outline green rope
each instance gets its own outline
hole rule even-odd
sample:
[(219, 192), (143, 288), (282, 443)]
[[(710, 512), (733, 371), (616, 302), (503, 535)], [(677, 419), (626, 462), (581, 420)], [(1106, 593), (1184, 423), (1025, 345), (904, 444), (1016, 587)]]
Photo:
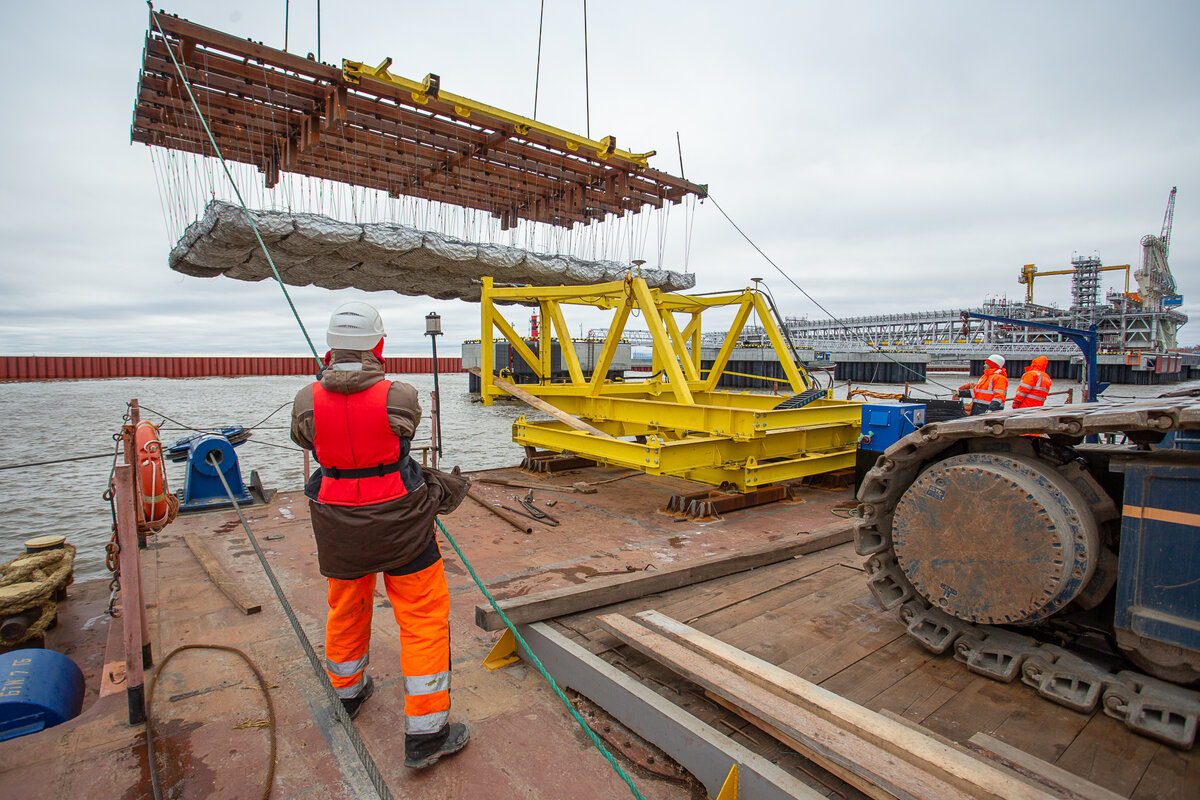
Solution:
[[(585, 733), (630, 789), (635, 799), (645, 800), (629, 776), (617, 762), (615, 758), (604, 746), (550, 675), (488, 591), (459, 547), (439, 519), (435, 518), (439, 528), (451, 545), (477, 585), (544, 678)], [(190, 100), (219, 159), (223, 169), (248, 220), (289, 305), (316, 360), (320, 363), (320, 359), (311, 341), (254, 220), (228, 168), (223, 155), (192, 92), (191, 86), (175, 57), (173, 49), (168, 45), (168, 52), (186, 90)], [(148, 0), (152, 21), (165, 42), (167, 38), (158, 21), (152, 3)]]
[(188, 94), (189, 98), (212, 145), (220, 161), (226, 176), (248, 220), (273, 273), (317, 363), (319, 370), (322, 365), (321, 359), (302, 321), (269, 251), (260, 234), (257, 224), (243, 199), (240, 191), (229, 170), (225, 159), (193, 94), (191, 85), (175, 56), (174, 50), (167, 41), (167, 37), (159, 23), (151, 1), (147, 0), (150, 11), (151, 21), (162, 37), (172, 61)]
[(435, 518), (435, 522), (460, 559), (483, 594), (542, 676), (549, 684), (557, 696), (588, 737), (627, 785), (636, 799), (645, 800), (630, 777), (617, 762), (615, 758), (604, 746), (598, 737), (579, 713), (573, 706), (513, 624), (501, 609), (478, 576), (465, 556), (439, 518)]

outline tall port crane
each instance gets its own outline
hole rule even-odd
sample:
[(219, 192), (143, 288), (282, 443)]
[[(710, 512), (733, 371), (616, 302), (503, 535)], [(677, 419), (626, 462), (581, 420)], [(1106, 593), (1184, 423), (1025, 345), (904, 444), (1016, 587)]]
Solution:
[(1177, 186), (1170, 190), (1162, 228), (1159, 236), (1148, 234), (1142, 238), (1143, 256), (1142, 265), (1135, 275), (1144, 304), (1144, 309), (1155, 310), (1164, 306), (1179, 306), (1182, 299), (1176, 294), (1176, 284), (1168, 264), (1169, 248)]

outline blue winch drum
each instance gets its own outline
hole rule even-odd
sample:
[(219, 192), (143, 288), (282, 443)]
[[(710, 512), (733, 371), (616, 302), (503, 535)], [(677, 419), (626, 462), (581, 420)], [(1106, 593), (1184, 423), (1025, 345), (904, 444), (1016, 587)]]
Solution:
[(37, 732), (60, 724), (76, 717), (82, 708), (84, 693), (84, 677), (80, 669), (69, 657), (51, 650), (34, 648), (13, 651), (0, 655), (0, 742)]

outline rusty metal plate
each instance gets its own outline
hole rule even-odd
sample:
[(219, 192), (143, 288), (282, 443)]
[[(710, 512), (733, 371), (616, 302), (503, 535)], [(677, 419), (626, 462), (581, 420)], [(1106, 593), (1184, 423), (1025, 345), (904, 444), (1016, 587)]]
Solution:
[(1078, 490), (1051, 465), (1028, 457), (977, 452), (949, 458), (930, 467), (908, 488), (897, 505), (893, 526), (893, 545), (898, 564), (914, 587), (933, 605), (958, 618), (988, 624), (1035, 622), (1048, 616), (1069, 603), (1092, 576), (1099, 553), (1099, 537), (1096, 522)]

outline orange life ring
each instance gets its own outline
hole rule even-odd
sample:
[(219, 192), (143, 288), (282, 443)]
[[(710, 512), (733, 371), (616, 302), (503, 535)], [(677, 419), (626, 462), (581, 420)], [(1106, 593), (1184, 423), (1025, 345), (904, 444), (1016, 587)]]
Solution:
[(167, 482), (162, 455), (162, 448), (157, 427), (149, 421), (140, 421), (135, 429), (135, 443), (144, 515), (147, 526), (162, 526), (169, 522), (169, 510)]

